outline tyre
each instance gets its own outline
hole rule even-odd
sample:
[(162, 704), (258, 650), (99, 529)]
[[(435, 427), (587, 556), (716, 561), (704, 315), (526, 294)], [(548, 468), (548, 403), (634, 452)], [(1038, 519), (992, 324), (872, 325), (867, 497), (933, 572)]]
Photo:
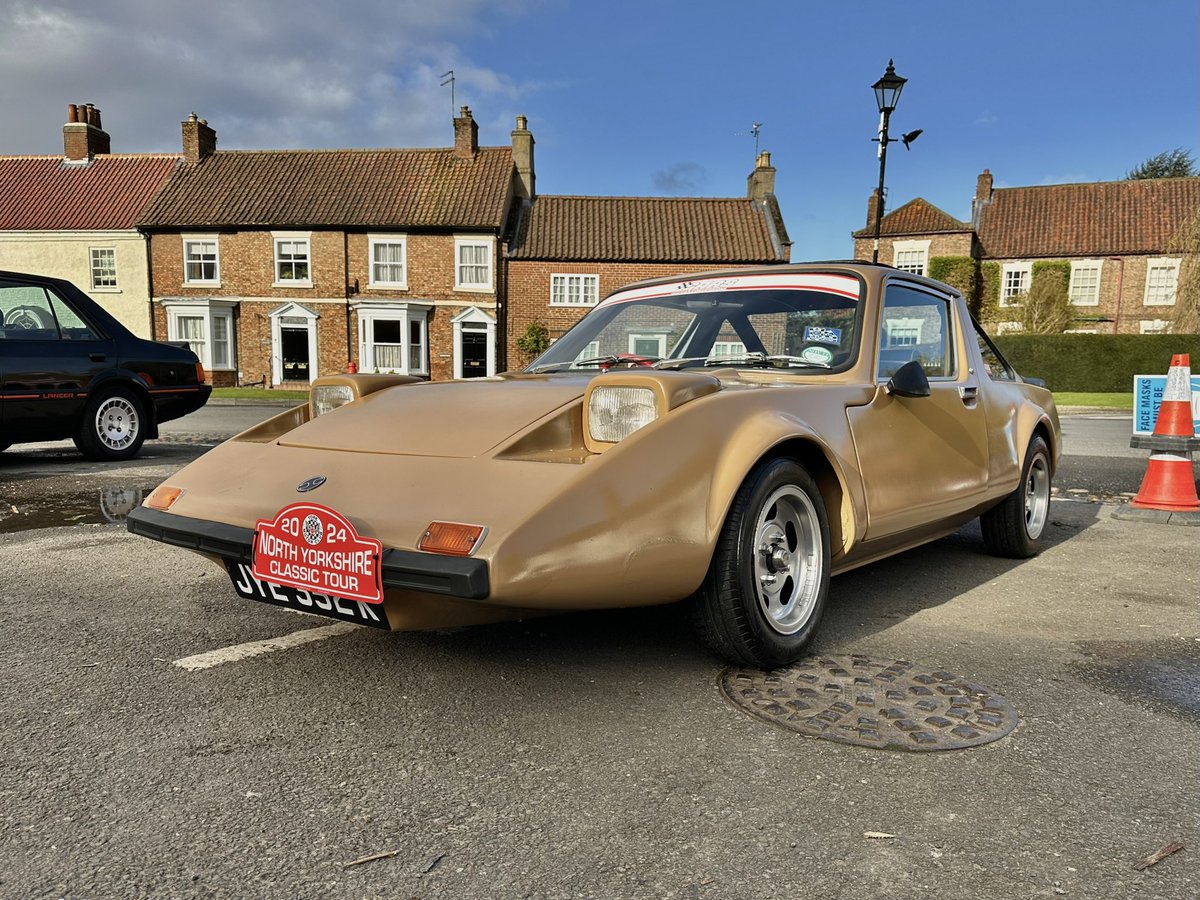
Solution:
[(1048, 520), (1052, 476), (1049, 449), (1042, 436), (1035, 436), (1030, 443), (1025, 458), (1020, 485), (997, 506), (981, 515), (980, 520), (985, 545), (990, 552), (998, 556), (1020, 559), (1032, 557), (1040, 550), (1039, 541)]
[(710, 569), (695, 601), (694, 616), (699, 635), (715, 653), (732, 663), (769, 668), (785, 665), (798, 658), (817, 630), (828, 596), (830, 562), (829, 531), (824, 503), (813, 479), (800, 465), (790, 459), (775, 459), (762, 464), (750, 474), (736, 495), (718, 539)]
[(137, 454), (144, 441), (146, 433), (146, 415), (142, 401), (128, 388), (114, 388), (90, 398), (86, 405), (75, 444), (84, 455), (94, 460), (113, 461), (129, 459)]

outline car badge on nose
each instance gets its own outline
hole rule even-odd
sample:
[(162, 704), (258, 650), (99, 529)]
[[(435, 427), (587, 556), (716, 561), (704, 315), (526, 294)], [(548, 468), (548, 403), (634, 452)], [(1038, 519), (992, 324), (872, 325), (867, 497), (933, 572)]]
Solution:
[(297, 487), (297, 491), (303, 493), (311, 491), (319, 487), (327, 481), (326, 476), (320, 475), (316, 475), (300, 483)]

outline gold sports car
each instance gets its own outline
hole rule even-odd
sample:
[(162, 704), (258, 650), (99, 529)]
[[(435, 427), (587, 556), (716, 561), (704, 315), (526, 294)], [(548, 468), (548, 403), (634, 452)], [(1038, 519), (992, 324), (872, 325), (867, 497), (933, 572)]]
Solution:
[(201, 553), (226, 569), (239, 596), (379, 628), (410, 630), (528, 617), (552, 612), (690, 601), (699, 633), (718, 654), (735, 663), (772, 667), (795, 660), (818, 628), (833, 575), (944, 536), (978, 516), (988, 549), (1009, 558), (1032, 556), (1047, 522), (1051, 480), (1060, 455), (1060, 426), (1051, 392), (1018, 376), (971, 317), (962, 296), (944, 284), (882, 266), (838, 261), (718, 272), (637, 283), (608, 296), (525, 370), (483, 379), (430, 383), (403, 376), (337, 375), (316, 380), (309, 403), (282, 413), (216, 447), (162, 484), (128, 520), (129, 531)]

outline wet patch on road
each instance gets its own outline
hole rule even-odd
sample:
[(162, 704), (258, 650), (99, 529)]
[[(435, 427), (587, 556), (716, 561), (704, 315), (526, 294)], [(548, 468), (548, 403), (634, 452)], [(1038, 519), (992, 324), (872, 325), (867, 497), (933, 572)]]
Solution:
[(1144, 642), (1128, 642), (1106, 641), (1082, 642), (1077, 645), (1086, 660), (1070, 663), (1070, 668), (1086, 682), (1128, 702), (1145, 706), (1200, 725), (1200, 640), (1182, 638)]
[(1017, 725), (1017, 713), (1008, 701), (988, 688), (945, 671), (922, 666), (906, 660), (883, 660), (859, 655), (824, 656), (806, 658), (789, 667), (770, 671), (748, 668), (728, 668), (720, 676), (721, 691), (734, 706), (764, 721), (809, 736), (878, 749), (917, 751), (960, 749), (988, 743), (1008, 735)]
[(0, 509), (0, 533), (14, 533), (28, 530), (77, 525), (122, 524), (130, 512), (139, 506), (144, 498), (158, 482), (154, 481), (144, 485), (115, 485), (75, 492), (55, 492), (5, 503)]

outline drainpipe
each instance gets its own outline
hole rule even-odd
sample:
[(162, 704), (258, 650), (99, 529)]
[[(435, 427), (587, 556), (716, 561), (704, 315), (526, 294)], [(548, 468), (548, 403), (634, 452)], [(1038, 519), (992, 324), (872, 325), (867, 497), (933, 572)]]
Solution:
[[(351, 319), (351, 288), (349, 280), (348, 239), (348, 233), (343, 229), (343, 246), (344, 256), (343, 265), (345, 302), (347, 371), (351, 371), (354, 366)], [(357, 293), (357, 283), (355, 287)]]
[(148, 307), (150, 326), (150, 340), (156, 341), (156, 324), (154, 312), (154, 295), (151, 244), (151, 235), (143, 229), (139, 228), (139, 233), (143, 235), (145, 241), (147, 272), (148, 302)]

